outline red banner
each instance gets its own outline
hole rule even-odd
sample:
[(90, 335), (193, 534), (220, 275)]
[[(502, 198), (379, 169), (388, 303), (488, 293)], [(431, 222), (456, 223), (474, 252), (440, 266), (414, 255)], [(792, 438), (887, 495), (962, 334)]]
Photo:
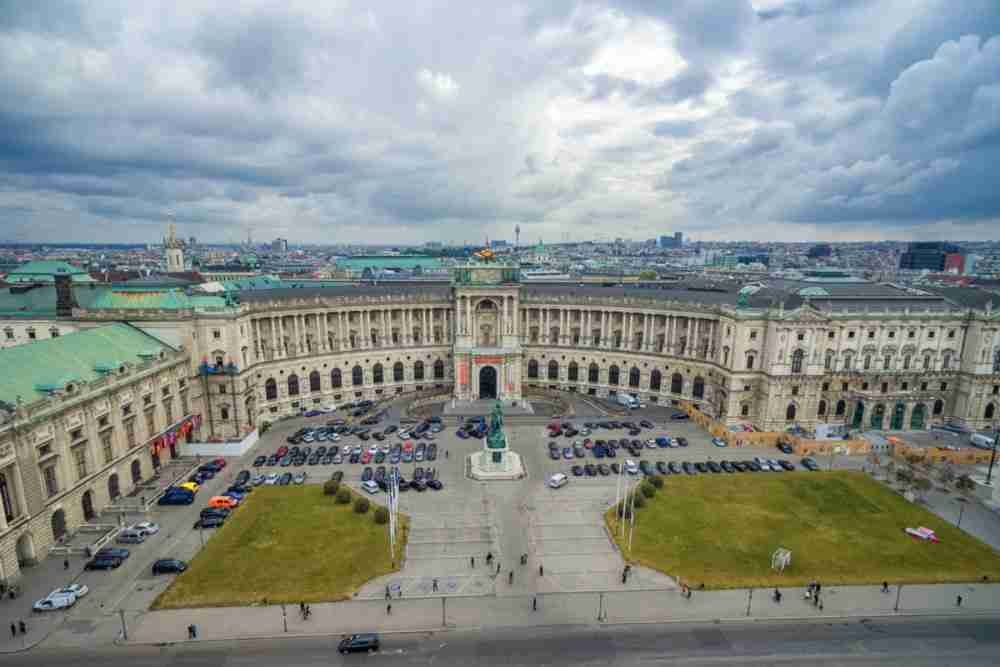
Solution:
[(503, 364), (504, 360), (504, 356), (487, 356), (477, 356), (473, 359), (477, 365), (485, 365), (490, 364), (499, 365)]

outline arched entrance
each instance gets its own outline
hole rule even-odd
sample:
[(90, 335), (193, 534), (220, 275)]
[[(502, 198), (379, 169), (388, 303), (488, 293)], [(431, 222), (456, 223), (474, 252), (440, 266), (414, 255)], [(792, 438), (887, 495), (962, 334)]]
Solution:
[(121, 495), (119, 483), (119, 478), (117, 473), (113, 473), (108, 480), (108, 493), (109, 497), (112, 501), (116, 499)]
[(58, 542), (65, 536), (67, 531), (66, 524), (65, 514), (64, 510), (58, 509), (53, 514), (51, 518), (51, 524), (53, 539)]
[(16, 554), (19, 565), (22, 566), (33, 565), (36, 561), (35, 547), (32, 535), (26, 532), (19, 537), (16, 543)]
[(137, 459), (132, 462), (131, 467), (131, 472), (132, 480), (133, 484), (137, 484), (141, 481), (142, 477), (141, 468), (141, 462)]
[(913, 409), (911, 416), (910, 428), (914, 430), (921, 430), (924, 428), (926, 415), (926, 409), (924, 404), (918, 404)]
[(863, 403), (859, 401), (856, 406), (854, 413), (854, 416), (852, 424), (853, 428), (860, 428), (863, 422), (864, 417), (865, 407)]
[(88, 521), (94, 518), (96, 515), (93, 504), (93, 493), (90, 489), (84, 492), (81, 502), (84, 520)]
[(885, 411), (885, 407), (883, 404), (879, 404), (873, 409), (870, 424), (871, 429), (876, 430), (881, 430), (883, 426)]
[(491, 366), (485, 366), (480, 370), (479, 379), (479, 399), (495, 399), (498, 397), (497, 390), (497, 372), (495, 367)]
[(897, 403), (894, 408), (893, 414), (891, 420), (891, 430), (903, 430), (905, 414), (905, 406), (901, 403)]

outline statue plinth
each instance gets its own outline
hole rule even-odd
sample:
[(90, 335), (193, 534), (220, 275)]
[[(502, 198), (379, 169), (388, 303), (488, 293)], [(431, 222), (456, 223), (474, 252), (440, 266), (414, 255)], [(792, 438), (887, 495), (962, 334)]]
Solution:
[(483, 440), (483, 449), (470, 455), (470, 474), (473, 478), (485, 481), (490, 480), (511, 480), (523, 478), (526, 474), (520, 456), (509, 448), (506, 434), (504, 430), (502, 404), (498, 401), (495, 405), (490, 417), (490, 426)]

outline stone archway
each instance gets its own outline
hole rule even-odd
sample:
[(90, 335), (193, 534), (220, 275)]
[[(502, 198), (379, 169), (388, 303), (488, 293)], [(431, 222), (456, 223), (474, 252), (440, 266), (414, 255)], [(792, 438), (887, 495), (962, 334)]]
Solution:
[(18, 539), (16, 543), (16, 552), (17, 560), (20, 566), (34, 565), (37, 561), (36, 556), (35, 546), (32, 534), (29, 532), (24, 532)]
[(498, 376), (496, 368), (492, 366), (485, 366), (481, 368), (479, 375), (479, 399), (494, 399), (498, 398)]
[(890, 426), (891, 430), (902, 430), (904, 426), (905, 414), (905, 407), (903, 403), (898, 403), (894, 406)]
[(88, 521), (96, 517), (96, 512), (93, 503), (93, 491), (88, 489), (82, 496), (81, 500), (81, 504), (84, 520)]
[(53, 514), (51, 518), (51, 526), (53, 537), (53, 539), (57, 542), (67, 535), (67, 529), (65, 513), (64, 509), (58, 509)]
[(115, 501), (121, 494), (118, 473), (112, 473), (108, 479), (108, 492), (110, 500)]

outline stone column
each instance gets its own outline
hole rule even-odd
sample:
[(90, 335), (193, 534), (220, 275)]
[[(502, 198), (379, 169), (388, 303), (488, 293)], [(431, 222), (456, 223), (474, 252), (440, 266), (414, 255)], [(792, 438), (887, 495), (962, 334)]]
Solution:
[(278, 345), (282, 358), (286, 358), (288, 355), (285, 337), (286, 339), (286, 333), (284, 327), (283, 317), (280, 316), (277, 318), (279, 337)]
[[(467, 333), (474, 338), (474, 333), (472, 330), (473, 323), (471, 303), (472, 299), (470, 297), (466, 297), (466, 316), (467, 320), (466, 329)], [(470, 379), (470, 385), (471, 383), (471, 377)]]

